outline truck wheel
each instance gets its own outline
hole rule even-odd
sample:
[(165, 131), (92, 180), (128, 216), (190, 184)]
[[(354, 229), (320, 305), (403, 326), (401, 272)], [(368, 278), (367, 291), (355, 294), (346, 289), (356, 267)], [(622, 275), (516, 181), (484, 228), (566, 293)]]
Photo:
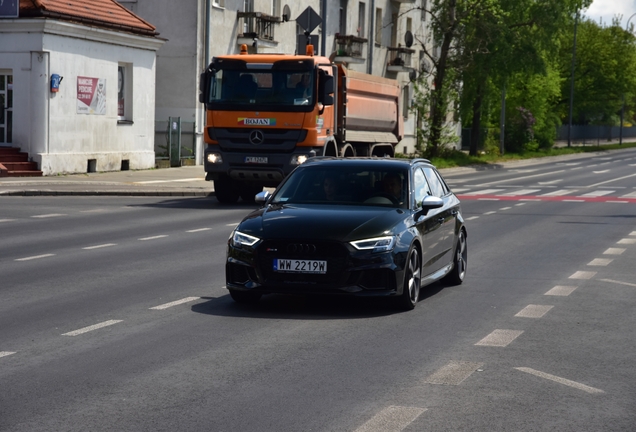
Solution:
[(241, 189), (240, 195), (243, 201), (253, 203), (255, 200), (255, 195), (259, 193), (263, 190), (263, 186), (250, 184), (245, 184)]
[(239, 198), (239, 192), (235, 184), (229, 177), (225, 176), (221, 176), (220, 178), (214, 181), (214, 187), (215, 193), (217, 200), (221, 203), (236, 203)]

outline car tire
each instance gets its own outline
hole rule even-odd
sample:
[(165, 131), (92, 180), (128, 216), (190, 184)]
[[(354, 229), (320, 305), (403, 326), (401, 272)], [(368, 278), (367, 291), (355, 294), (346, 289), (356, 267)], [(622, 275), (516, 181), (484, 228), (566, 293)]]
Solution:
[(422, 265), (420, 255), (418, 250), (415, 246), (411, 246), (407, 258), (405, 266), (403, 288), (402, 293), (398, 299), (398, 305), (400, 309), (406, 311), (414, 309), (419, 298), (421, 283), (421, 275)]
[(230, 294), (233, 300), (238, 303), (247, 304), (253, 304), (258, 302), (262, 296), (262, 294), (245, 291), (232, 290), (230, 290)]
[(236, 203), (238, 200), (240, 195), (235, 183), (232, 179), (226, 176), (221, 176), (220, 178), (214, 181), (214, 187), (215, 195), (217, 199), (220, 203), (225, 203), (229, 204)]
[(447, 285), (460, 285), (464, 281), (467, 269), (467, 243), (465, 230), (461, 229), (458, 238), (456, 247), (454, 252), (453, 267), (451, 271), (442, 281)]

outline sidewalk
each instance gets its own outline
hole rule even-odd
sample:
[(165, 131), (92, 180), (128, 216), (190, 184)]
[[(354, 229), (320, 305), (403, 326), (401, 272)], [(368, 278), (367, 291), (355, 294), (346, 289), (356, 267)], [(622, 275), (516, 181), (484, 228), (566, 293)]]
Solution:
[(74, 174), (39, 177), (6, 177), (0, 178), (0, 196), (11, 195), (27, 196), (42, 195), (106, 195), (129, 196), (214, 196), (213, 187), (213, 182), (205, 181), (205, 174), (203, 166), (183, 166), (185, 167), (131, 171), (124, 171), (82, 174)]

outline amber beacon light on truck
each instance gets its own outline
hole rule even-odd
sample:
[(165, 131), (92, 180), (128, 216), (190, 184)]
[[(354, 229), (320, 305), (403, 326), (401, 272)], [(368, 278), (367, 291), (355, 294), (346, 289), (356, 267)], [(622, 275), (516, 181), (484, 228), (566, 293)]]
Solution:
[(403, 121), (399, 111), (400, 86), (396, 80), (351, 71), (325, 57), (314, 55), (313, 45), (308, 45), (305, 55), (271, 54), (248, 54), (247, 46), (242, 44), (240, 54), (215, 57), (201, 76), (199, 100), (206, 108), (205, 143), (204, 166), (207, 180), (214, 181), (215, 195), (220, 202), (231, 203), (240, 199), (253, 202), (255, 194), (265, 187), (274, 187), (297, 166), (314, 156), (393, 156), (395, 146), (402, 137)]

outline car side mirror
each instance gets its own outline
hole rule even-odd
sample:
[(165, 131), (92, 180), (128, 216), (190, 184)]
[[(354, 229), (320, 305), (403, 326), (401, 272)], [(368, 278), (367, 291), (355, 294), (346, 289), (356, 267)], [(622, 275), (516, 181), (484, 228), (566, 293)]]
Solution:
[(269, 191), (263, 191), (255, 195), (255, 202), (259, 204), (265, 204), (269, 199), (272, 195)]
[(420, 206), (417, 211), (416, 215), (416, 219), (427, 214), (429, 210), (437, 208), (441, 208), (444, 204), (443, 199), (435, 196), (428, 196), (424, 197)]

